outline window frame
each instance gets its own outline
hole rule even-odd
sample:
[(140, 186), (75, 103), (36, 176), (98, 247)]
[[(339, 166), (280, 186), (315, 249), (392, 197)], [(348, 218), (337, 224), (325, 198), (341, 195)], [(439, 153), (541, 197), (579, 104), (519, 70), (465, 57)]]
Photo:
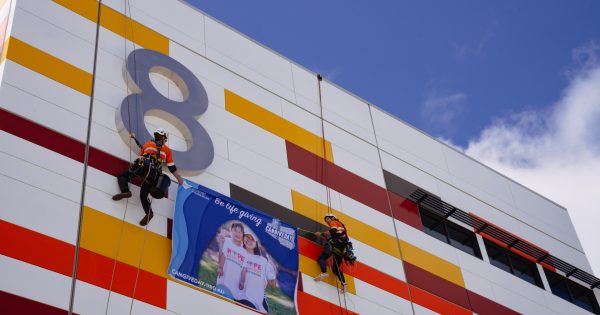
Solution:
[[(481, 248), (480, 248), (476, 233), (453, 222), (435, 213), (422, 205), (417, 206), (421, 217), (421, 222), (423, 226), (423, 232), (428, 235), (449, 245), (463, 252), (479, 259), (483, 260)], [(436, 233), (436, 235), (432, 235), (431, 230), (435, 230), (437, 226), (432, 229), (423, 222), (423, 216), (433, 221), (437, 221), (436, 225), (442, 225), (444, 232), (445, 240), (443, 240), (438, 237), (436, 237), (442, 233)], [(471, 236), (468, 240), (468, 242), (464, 242), (451, 237), (449, 230), (452, 229), (460, 233)], [(469, 247), (473, 249), (473, 253), (466, 251), (461, 247), (454, 245), (451, 240), (459, 243), (463, 246), (467, 246), (468, 243), (472, 243)]]
[[(593, 290), (594, 289), (589, 289), (582, 285), (564, 276), (557, 273), (544, 268), (544, 273), (547, 279), (550, 290), (553, 295), (558, 297), (579, 307), (587, 311), (590, 311), (583, 307), (576, 303), (576, 299), (574, 296), (573, 289), (583, 290), (586, 294), (578, 296), (577, 299), (581, 298), (582, 296), (586, 296), (592, 301), (591, 306), (592, 309), (591, 312), (595, 314), (600, 314), (600, 307), (599, 302)], [(566, 287), (566, 291), (569, 297), (569, 299), (557, 294), (553, 290), (552, 283), (556, 283), (554, 282), (559, 281), (562, 286)]]
[[(508, 272), (520, 279), (538, 287), (544, 290), (544, 287), (542, 279), (536, 263), (529, 260), (489, 240), (484, 238), (484, 245), (491, 265), (506, 272)], [(526, 264), (530, 264), (533, 272), (533, 277), (534, 283), (516, 274), (515, 271), (516, 270), (523, 274), (525, 273), (515, 267), (513, 260), (518, 260)], [(509, 271), (496, 265), (492, 262), (492, 258), (490, 254), (490, 247), (494, 250), (500, 253), (507, 258), (508, 262)], [(499, 259), (493, 258), (495, 260)]]

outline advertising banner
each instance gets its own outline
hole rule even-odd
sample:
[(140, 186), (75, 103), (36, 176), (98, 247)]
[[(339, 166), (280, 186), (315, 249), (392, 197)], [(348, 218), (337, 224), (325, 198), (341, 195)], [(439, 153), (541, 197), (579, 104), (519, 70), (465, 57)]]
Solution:
[(173, 227), (172, 255), (168, 274), (176, 279), (214, 293), (263, 313), (272, 314), (296, 314), (295, 296), (299, 266), (298, 252), (297, 229), (235, 200), (187, 180), (184, 185), (179, 186), (176, 200)]

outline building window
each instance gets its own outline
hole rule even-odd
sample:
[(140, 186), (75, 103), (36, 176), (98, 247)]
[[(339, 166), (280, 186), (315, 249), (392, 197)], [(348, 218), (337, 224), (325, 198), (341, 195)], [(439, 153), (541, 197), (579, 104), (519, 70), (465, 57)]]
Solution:
[(541, 288), (543, 288), (543, 286), (536, 264), (506, 249), (487, 240), (484, 240), (485, 245), (489, 259), (491, 264), (520, 278)]
[(553, 294), (570, 302), (588, 311), (596, 314), (600, 314), (600, 308), (593, 291), (570, 280), (554, 272), (544, 269), (549, 284)]
[(474, 232), (468, 230), (446, 219), (420, 207), (421, 220), (424, 228), (424, 232), (469, 254), (481, 259), (481, 253), (477, 243), (477, 240)]

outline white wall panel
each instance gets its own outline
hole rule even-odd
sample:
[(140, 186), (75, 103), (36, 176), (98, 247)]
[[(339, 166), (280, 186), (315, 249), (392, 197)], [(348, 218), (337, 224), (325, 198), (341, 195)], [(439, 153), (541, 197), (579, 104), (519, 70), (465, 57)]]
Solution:
[[(204, 15), (179, 1), (140, 0), (142, 1), (104, 0), (104, 4), (124, 15), (170, 39), (199, 53), (205, 53), (204, 40)], [(137, 34), (133, 34), (134, 38)]]
[(0, 219), (7, 221), (12, 223), (69, 243), (74, 244), (77, 236), (78, 203), (70, 201), (11, 178), (0, 174), (0, 182), (2, 187), (10, 187), (10, 189), (1, 189), (0, 196), (3, 203), (0, 213)]
[(367, 299), (365, 299), (360, 296), (353, 296), (347, 294), (346, 297), (345, 303), (341, 303), (348, 309), (355, 308), (357, 313), (362, 314), (387, 314), (391, 315), (406, 314), (411, 314), (413, 313), (402, 312), (401, 314), (402, 309), (393, 309), (380, 304), (374, 303)]
[[(557, 238), (551, 235), (549, 235), (522, 222), (518, 222), (518, 224), (510, 227), (512, 233), (512, 228), (519, 232), (517, 234), (525, 240), (548, 251), (553, 255), (572, 264), (577, 267), (590, 273), (592, 273), (589, 263), (584, 253), (564, 243), (567, 239), (567, 237), (563, 238)], [(549, 229), (544, 229), (545, 231)]]
[[(130, 0), (130, 5), (140, 11), (142, 11), (176, 30), (180, 33), (201, 42), (204, 42), (204, 14), (199, 10), (186, 2), (177, 0)], [(175, 41), (179, 41), (177, 39), (169, 36), (170, 33), (163, 33), (162, 28), (155, 27), (154, 24), (148, 24), (148, 26), (168, 37)], [(114, 1), (123, 2), (119, 0), (111, 0)], [(133, 15), (134, 20), (137, 15)]]
[[(527, 220), (530, 224), (535, 225), (537, 221), (541, 221), (552, 227), (548, 232), (555, 230), (560, 231), (560, 234), (569, 236), (573, 239), (577, 240), (577, 235), (567, 210), (519, 184), (510, 181), (509, 188), (515, 201), (515, 207), (536, 220)], [(569, 241), (570, 245), (580, 250), (582, 250), (578, 240), (574, 243)]]
[(358, 257), (359, 261), (383, 273), (403, 281), (406, 281), (406, 277), (404, 271), (403, 264), (401, 260), (397, 258), (363, 243), (353, 238), (351, 238), (354, 250)]
[(206, 171), (215, 174), (219, 174), (223, 179), (250, 191), (272, 201), (290, 209), (292, 208), (290, 189), (277, 183), (276, 182), (237, 164), (219, 157), (214, 157), (216, 158)]
[(111, 292), (108, 300), (108, 304), (106, 308), (106, 315), (111, 314), (111, 315), (128, 314), (132, 307), (133, 299), (117, 293), (115, 292)]
[(92, 73), (93, 63), (93, 57), (94, 45), (51, 24), (24, 10), (17, 8), (14, 14), (12, 36), (32, 46), (88, 72)]
[[(283, 118), (316, 135), (322, 137), (323, 129), (320, 116), (314, 114), (284, 99), (281, 99), (282, 105), (282, 116)], [(327, 131), (324, 133), (327, 135)], [(328, 137), (327, 140), (331, 140)]]
[(295, 101), (293, 90), (292, 80), (291, 63), (283, 58), (257, 44), (209, 17), (205, 17), (205, 25), (207, 52), (206, 54), (210, 59), (240, 75), (262, 86), (276, 94), (291, 101)]
[(176, 313), (171, 312), (137, 300), (133, 300), (133, 304), (131, 310), (131, 315), (162, 315), (166, 314), (175, 315)]
[(0, 280), (0, 290), (6, 292), (33, 300), (65, 310), (68, 309), (70, 294), (71, 278), (62, 275), (33, 265), (16, 260), (6, 256), (0, 255)]
[(395, 221), (397, 228), (398, 238), (429, 253), (438, 257), (452, 264), (459, 265), (458, 258), (456, 249), (450, 245), (424, 233), (421, 231), (400, 221), (396, 220)]
[(495, 225), (506, 229), (507, 227), (516, 226), (518, 221), (515, 218), (511, 217), (476, 198), (460, 190), (455, 187), (443, 182), (438, 182), (440, 189), (440, 196), (442, 200), (464, 211), (472, 213), (494, 224)]
[(386, 233), (395, 237), (394, 227), (392, 219), (389, 216), (367, 206), (344, 195), (340, 194), (340, 198), (341, 206), (338, 210), (366, 224), (376, 228)]
[(200, 122), (207, 130), (238, 143), (244, 144), (247, 147), (251, 147), (254, 152), (259, 152), (282, 165), (287, 166), (287, 157), (285, 145), (285, 141), (281, 138), (261, 128), (217, 107), (212, 106), (209, 110), (209, 112), (201, 117)]
[[(208, 172), (204, 172), (198, 175), (186, 177), (185, 178), (209, 188), (229, 197), (230, 195), (230, 186), (229, 182), (225, 180), (220, 177), (215, 175)], [(176, 195), (169, 192), (169, 196)]]
[(321, 116), (319, 95), (317, 78), (316, 74), (310, 72), (292, 63), (292, 71), (295, 95), (297, 105), (309, 112), (317, 116)]
[(380, 166), (367, 161), (360, 157), (352, 153), (352, 150), (346, 150), (334, 144), (332, 148), (335, 164), (340, 167), (362, 178), (383, 188), (385, 187), (385, 181), (383, 177), (383, 172)]
[[(376, 147), (372, 144), (338, 127), (327, 122), (325, 122), (325, 138), (330, 141), (335, 145), (340, 147), (368, 162), (375, 165), (380, 165), (379, 158)], [(334, 151), (334, 160), (336, 157)]]
[(590, 315), (591, 313), (557, 296), (556, 296), (550, 292), (546, 291), (545, 294), (545, 300), (543, 301), (545, 306), (557, 314), (582, 315)]
[[(355, 285), (358, 296), (367, 300), (371, 301), (372, 303), (380, 305), (397, 313), (402, 314), (412, 314), (411, 302), (360, 280), (355, 279)], [(364, 310), (362, 314), (371, 314), (372, 312), (368, 310)]]
[(509, 290), (499, 286), (494, 286), (493, 290), (495, 298), (494, 300), (498, 303), (506, 306), (524, 315), (536, 315), (541, 314), (556, 315), (560, 314), (552, 311), (551, 309), (544, 306), (544, 300), (533, 299), (525, 294), (528, 294), (514, 289)]
[(369, 112), (369, 105), (332, 84), (326, 81), (321, 81), (321, 88), (323, 107), (323, 116), (325, 120), (354, 135), (372, 144), (375, 144), (375, 137)]
[(393, 174), (435, 195), (439, 195), (439, 189), (438, 184), (439, 180), (426, 172), (397, 158), (394, 156), (384, 151), (380, 151), (382, 160), (383, 168)]
[[(120, 314), (127, 314), (129, 310), (129, 306), (119, 299), (117, 298), (111, 299), (111, 308), (107, 308), (109, 300), (109, 291), (82, 281), (77, 280), (75, 290), (73, 310), (75, 313), (82, 314), (98, 315), (117, 314), (109, 309), (115, 309), (118, 305), (123, 312), (127, 305), (127, 311)], [(118, 294), (112, 292), (113, 296)]]
[(171, 46), (170, 56), (184, 65), (195, 74), (207, 90), (210, 103), (224, 108), (224, 89), (228, 89), (237, 94), (259, 105), (276, 114), (281, 115), (281, 102), (278, 96), (243, 77), (211, 60), (206, 58), (191, 51), (182, 46), (172, 43)]
[[(327, 283), (314, 281), (312, 277), (302, 273), (302, 281), (303, 291), (306, 293), (328, 302), (339, 307), (340, 303), (340, 299), (344, 299), (339, 293), (337, 288)], [(356, 304), (355, 302), (357, 298), (356, 296), (350, 293), (346, 293), (346, 297), (347, 303), (346, 305), (348, 310), (353, 312), (357, 312)]]
[[(542, 288), (540, 288), (490, 264), (474, 258), (461, 257), (460, 262), (463, 271), (466, 287), (470, 290), (478, 294), (488, 298), (514, 310), (521, 312), (530, 310), (524, 314), (547, 314), (543, 312), (533, 313), (531, 311), (537, 309), (541, 311), (546, 291)], [(520, 299), (510, 299), (514, 295), (518, 295)]]
[(81, 193), (81, 182), (57, 174), (51, 171), (24, 161), (2, 152), (0, 152), (0, 158), (3, 162), (0, 167), (0, 173), (6, 176), (23, 182), (46, 191), (50, 193), (73, 202), (79, 202)]
[(506, 203), (513, 204), (513, 199), (509, 187), (509, 181), (508, 179), (480, 163), (473, 160), (451, 148), (442, 144), (442, 152), (447, 161), (448, 169), (454, 178), (457, 178), (503, 201)]
[[(327, 204), (327, 192), (324, 186), (312, 180), (289, 169), (286, 165), (284, 166), (274, 161), (247, 148), (246, 146), (230, 141), (229, 146), (230, 158), (231, 162), (235, 163), (248, 170), (252, 170), (258, 176), (264, 177), (276, 182), (280, 185), (297, 191), (309, 197), (322, 203)], [(331, 206), (335, 208), (340, 206), (338, 193), (334, 191), (330, 191), (331, 202)]]
[[(391, 116), (379, 109), (372, 106), (371, 111), (375, 128), (379, 143), (381, 149), (405, 161), (429, 172), (443, 180), (447, 176), (442, 176), (438, 175), (439, 170), (447, 173), (447, 166), (442, 151), (442, 144), (438, 141), (426, 135), (419, 130)], [(439, 169), (438, 171), (428, 170), (433, 167)], [(419, 160), (423, 162), (414, 163)], [(413, 157), (407, 156), (412, 155)]]
[(51, 80), (44, 76), (7, 59), (5, 69), (6, 76), (3, 81), (32, 95), (45, 100), (62, 108), (82, 117), (88, 117), (89, 105), (89, 97), (77, 91), (55, 81)]
[(197, 314), (201, 312), (204, 314), (226, 314), (237, 315), (250, 314), (248, 315), (256, 314), (255, 312), (245, 308), (212, 296), (208, 294), (171, 281), (167, 281), (167, 310), (183, 315), (192, 314)]
[[(80, 141), (84, 141), (85, 137), (85, 131), (87, 127), (87, 119), (45, 101), (5, 83), (0, 88), (0, 99), (4, 100), (1, 107), (19, 116), (24, 117), (50, 129), (58, 131)], [(65, 125), (65, 121), (70, 122)]]
[[(94, 23), (67, 9), (53, 1), (23, 0), (16, 1), (19, 8), (32, 14), (63, 30), (88, 42), (93, 43), (95, 36), (96, 27)], [(91, 59), (91, 53), (94, 51), (90, 51), (90, 61)]]
[(417, 304), (413, 304), (414, 310), (414, 314), (417, 315), (435, 315), (440, 314)]

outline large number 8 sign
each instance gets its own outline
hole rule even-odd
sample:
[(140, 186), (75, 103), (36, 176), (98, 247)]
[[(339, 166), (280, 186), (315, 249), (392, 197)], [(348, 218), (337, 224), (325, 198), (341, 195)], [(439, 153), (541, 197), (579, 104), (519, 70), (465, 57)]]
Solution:
[[(116, 115), (117, 127), (121, 136), (125, 142), (129, 144), (129, 134), (134, 132), (140, 140), (153, 138), (146, 128), (144, 121), (144, 115), (152, 115), (163, 119), (174, 125), (184, 137), (187, 144), (187, 151), (180, 151), (172, 150), (175, 162), (179, 170), (185, 174), (195, 174), (209, 166), (212, 162), (214, 157), (214, 150), (212, 142), (207, 132), (198, 122), (196, 118), (208, 109), (208, 97), (204, 87), (193, 73), (179, 62), (170, 57), (155, 51), (144, 49), (137, 49), (130, 53), (127, 59), (126, 69), (130, 79), (126, 79), (134, 94), (129, 95), (122, 101), (120, 109)], [(150, 80), (150, 73), (158, 73), (172, 80), (182, 92), (183, 101), (174, 101), (162, 95), (153, 85)]]

